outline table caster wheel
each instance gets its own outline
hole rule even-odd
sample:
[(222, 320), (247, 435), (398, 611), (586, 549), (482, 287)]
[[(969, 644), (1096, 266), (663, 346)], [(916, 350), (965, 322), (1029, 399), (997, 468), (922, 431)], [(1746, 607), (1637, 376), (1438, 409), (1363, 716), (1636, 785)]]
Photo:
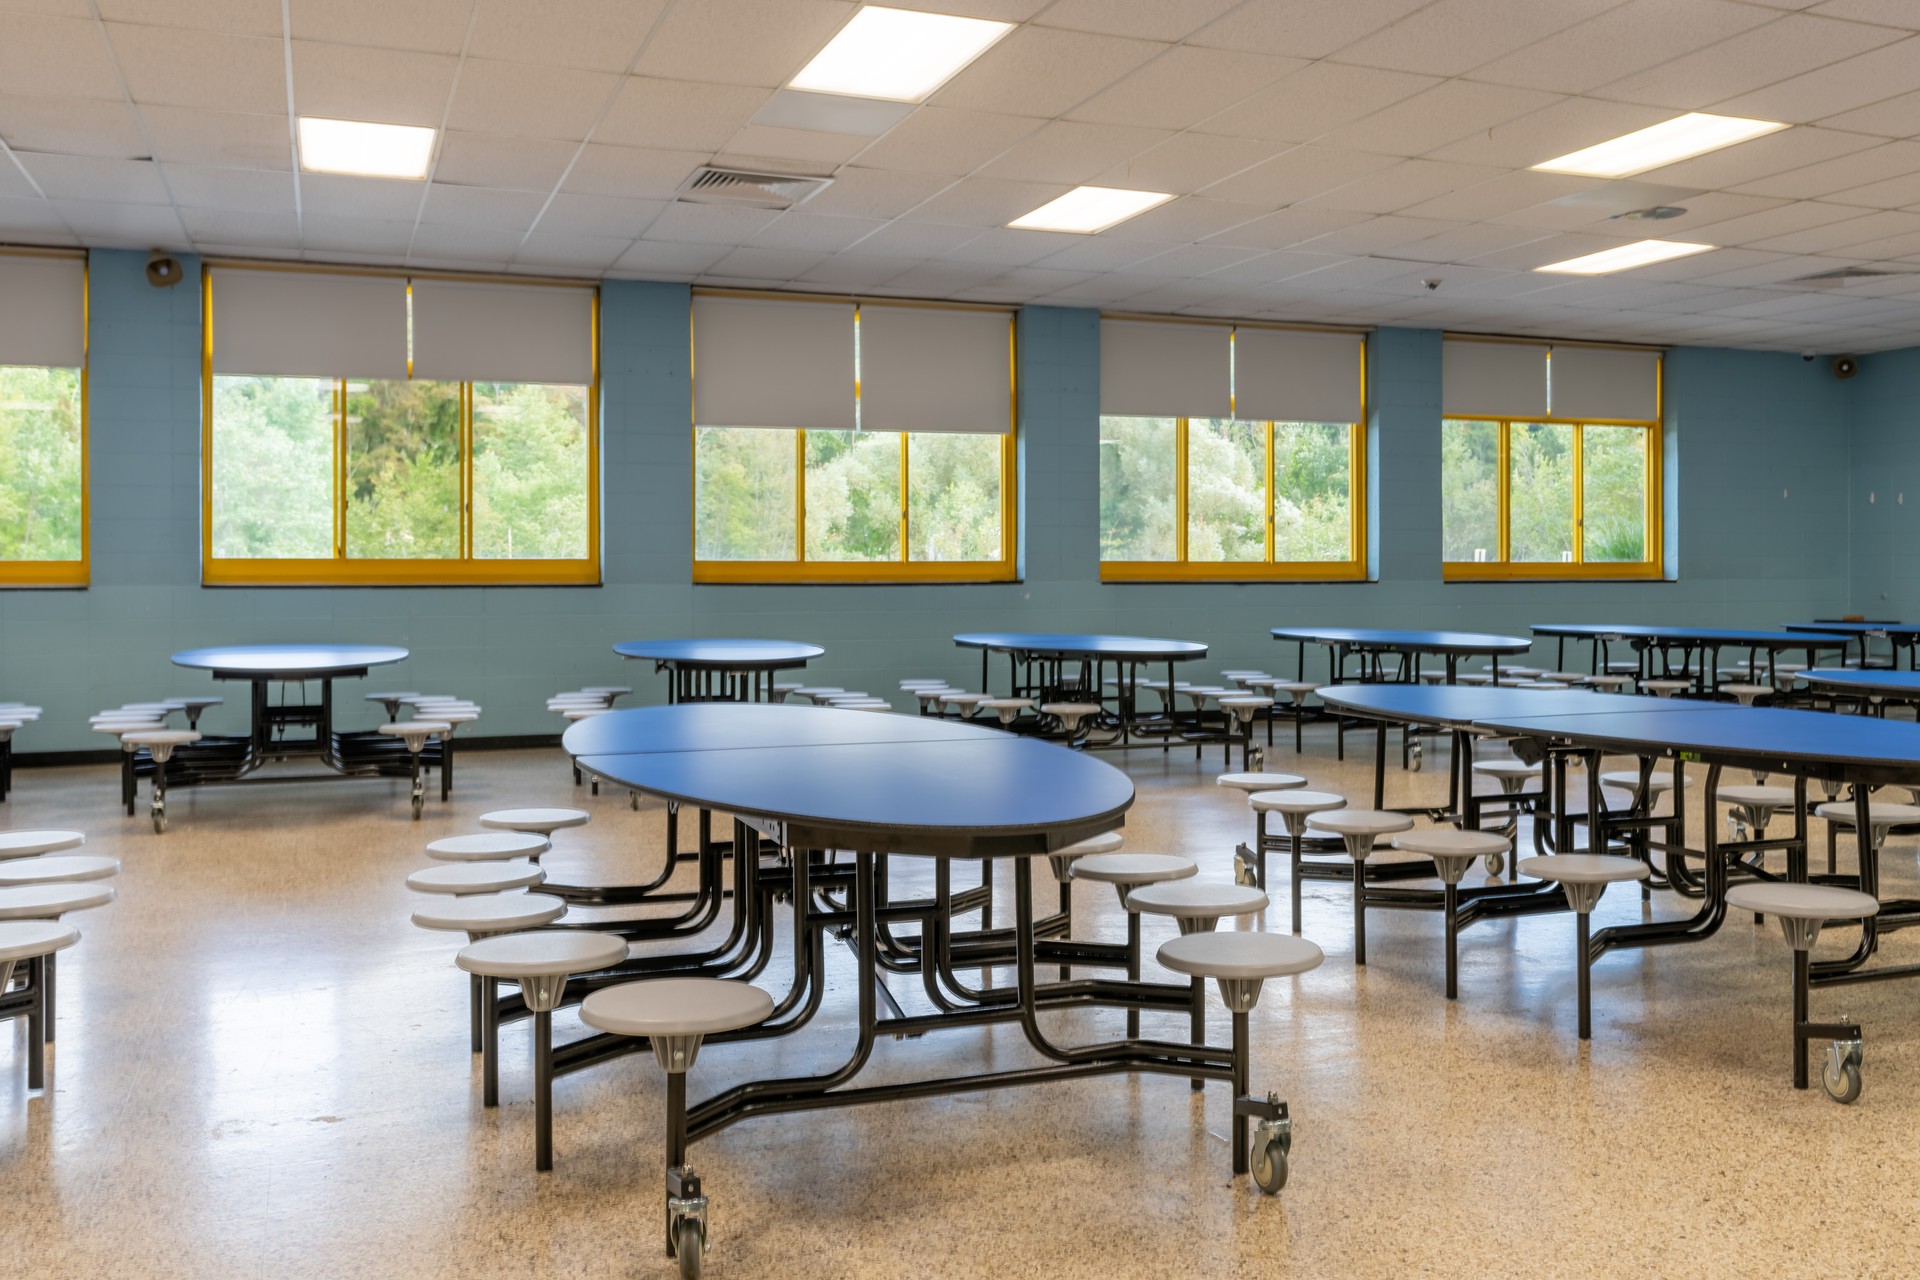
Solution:
[(421, 816), (423, 810), (424, 798), (423, 794), (417, 787), (411, 796), (411, 810), (413, 819), (418, 820)]
[(152, 810), (151, 817), (153, 828), (156, 833), (164, 833), (167, 828), (167, 820), (164, 808), (156, 805)]
[(1264, 770), (1264, 752), (1262, 748), (1256, 746), (1250, 748), (1247, 754), (1247, 769), (1252, 772), (1259, 772)]
[(698, 1280), (702, 1274), (705, 1237), (701, 1222), (696, 1218), (690, 1216), (681, 1219), (676, 1228), (675, 1237), (675, 1252), (680, 1277), (684, 1280)]
[(1264, 1194), (1275, 1195), (1287, 1184), (1289, 1173), (1288, 1139), (1285, 1133), (1258, 1133), (1254, 1140), (1251, 1162), (1251, 1170), (1255, 1183)]
[(1408, 768), (1410, 772), (1421, 773), (1423, 760), (1423, 748), (1420, 740), (1416, 738), (1409, 743), (1408, 754)]
[(1236, 857), (1234, 865), (1234, 883), (1237, 885), (1250, 887), (1255, 885), (1256, 881), (1253, 865)]
[(1505, 855), (1500, 853), (1494, 853), (1487, 856), (1486, 860), (1487, 872), (1490, 876), (1501, 876), (1505, 868)]
[(1862, 1085), (1860, 1070), (1862, 1047), (1860, 1041), (1834, 1041), (1829, 1046), (1822, 1074), (1822, 1083), (1829, 1097), (1842, 1104), (1851, 1104), (1859, 1097)]

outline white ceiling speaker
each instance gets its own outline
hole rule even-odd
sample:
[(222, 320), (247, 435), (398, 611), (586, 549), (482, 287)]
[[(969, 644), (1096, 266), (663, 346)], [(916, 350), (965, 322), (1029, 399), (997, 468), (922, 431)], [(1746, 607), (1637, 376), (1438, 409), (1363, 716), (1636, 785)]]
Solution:
[(1845, 380), (1853, 378), (1858, 373), (1858, 363), (1854, 356), (1843, 355), (1832, 358), (1831, 367), (1833, 375), (1836, 379)]
[(179, 259), (159, 250), (151, 252), (146, 268), (146, 277), (150, 285), (156, 288), (167, 288), (178, 284), (184, 276), (184, 269)]

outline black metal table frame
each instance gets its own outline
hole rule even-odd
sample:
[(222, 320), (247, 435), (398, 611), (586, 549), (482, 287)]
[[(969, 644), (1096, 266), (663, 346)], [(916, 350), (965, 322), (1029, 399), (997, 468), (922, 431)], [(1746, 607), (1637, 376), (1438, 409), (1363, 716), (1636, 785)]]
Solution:
[[(1097, 722), (1105, 737), (1097, 742), (1086, 729), (1073, 744), (1088, 749), (1125, 749), (1140, 745), (1159, 745), (1163, 750), (1182, 745), (1242, 741), (1232, 730), (1230, 716), (1209, 717), (1203, 708), (1181, 712), (1174, 689), (1176, 663), (1202, 659), (1204, 652), (1174, 657), (1129, 658), (1108, 653), (1029, 650), (981, 646), (981, 689), (991, 691), (990, 658), (997, 651), (1009, 658), (1009, 696), (1031, 698), (1037, 703), (1079, 701), (1103, 706)], [(1167, 690), (1162, 711), (1149, 714), (1140, 708), (1141, 671), (1165, 663)], [(1068, 681), (1063, 670), (1067, 662), (1079, 663), (1078, 678)], [(1114, 693), (1106, 693), (1108, 666), (1113, 669)], [(1042, 717), (1031, 728), (1045, 733), (1047, 725)]]
[(668, 703), (672, 705), (690, 702), (773, 702), (775, 678), (779, 671), (805, 669), (809, 659), (788, 659), (759, 662), (736, 661), (716, 662), (679, 659), (642, 658), (624, 658), (628, 661), (652, 661), (655, 672), (669, 672)]
[[(1588, 642), (1590, 649), (1590, 673), (1599, 674), (1607, 670), (1611, 644), (1628, 643), (1639, 665), (1638, 679), (1690, 679), (1697, 692), (1711, 695), (1717, 690), (1720, 655), (1723, 650), (1747, 650), (1750, 671), (1760, 650), (1766, 651), (1768, 683), (1778, 685), (1775, 667), (1781, 655), (1803, 649), (1809, 666), (1816, 664), (1818, 651), (1838, 649), (1844, 654), (1852, 642), (1810, 641), (1792, 632), (1783, 632), (1778, 643), (1751, 641), (1719, 641), (1698, 637), (1689, 639), (1681, 632), (1672, 639), (1603, 632), (1592, 635), (1550, 635), (1556, 642), (1556, 667), (1565, 671), (1565, 646), (1569, 640)], [(1680, 655), (1677, 667), (1673, 655)]]

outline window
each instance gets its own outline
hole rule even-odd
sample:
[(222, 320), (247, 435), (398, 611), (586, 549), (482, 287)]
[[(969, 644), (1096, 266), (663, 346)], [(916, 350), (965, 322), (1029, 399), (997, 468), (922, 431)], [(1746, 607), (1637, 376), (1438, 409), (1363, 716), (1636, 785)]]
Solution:
[(1003, 310), (968, 310), (702, 293), (695, 300), (694, 581), (706, 582), (1011, 580), (1014, 576), (1010, 315)]
[(0, 294), (7, 302), (0, 319), (0, 586), (73, 586), (88, 582), (86, 462), (85, 265), (76, 255), (0, 256)]
[(1314, 580), (1363, 577), (1365, 571), (1355, 485), (1364, 468), (1361, 427), (1351, 424), (1102, 416), (1100, 448), (1102, 578), (1106, 580), (1168, 580), (1173, 578)]
[(584, 288), (338, 276), (219, 268), (208, 275), (206, 304), (208, 326), (205, 581), (216, 583), (577, 583), (598, 581), (593, 294)]
[[(1364, 578), (1364, 438), (1362, 405), (1363, 343), (1358, 335), (1108, 317), (1103, 320), (1099, 462), (1102, 580), (1323, 580)], [(1292, 414), (1326, 415), (1323, 420), (1290, 420)]]
[[(1444, 573), (1451, 580), (1570, 578), (1657, 578), (1662, 570), (1659, 513), (1661, 441), (1658, 404), (1659, 359), (1656, 353), (1561, 346), (1449, 342), (1445, 393), (1449, 404), (1523, 403), (1552, 411), (1523, 414), (1454, 413), (1443, 420), (1441, 469)], [(1567, 414), (1566, 410), (1599, 409), (1608, 421)]]

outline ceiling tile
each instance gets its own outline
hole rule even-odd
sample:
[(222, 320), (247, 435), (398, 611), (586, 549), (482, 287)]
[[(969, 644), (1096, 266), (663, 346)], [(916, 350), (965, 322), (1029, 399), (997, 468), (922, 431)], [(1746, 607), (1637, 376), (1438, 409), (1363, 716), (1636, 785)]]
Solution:
[(282, 172), (168, 164), (163, 169), (175, 203), (183, 209), (219, 210), (231, 213), (293, 215), (295, 188), (290, 174)]
[(1313, 64), (1286, 77), (1250, 99), (1224, 111), (1196, 126), (1202, 132), (1275, 141), (1303, 142), (1371, 114), (1439, 83), (1431, 77), (1323, 62)]
[[(445, 117), (448, 95), (452, 88), (456, 59), (444, 55), (297, 41), (292, 46), (295, 109), (302, 115), (438, 128)], [(474, 64), (468, 62), (466, 72), (470, 75)]]
[(105, 25), (129, 92), (136, 103), (283, 116), (288, 105), (283, 46), (279, 39), (111, 23)]
[(1529, 271), (1540, 266), (1566, 260), (1616, 246), (1619, 241), (1582, 233), (1564, 233), (1546, 236), (1503, 250), (1479, 256), (1473, 261), (1476, 266)]
[(86, 20), (40, 14), (0, 11), (0, 85), (10, 94), (76, 98), (121, 99), (120, 81), (96, 23)]
[(647, 239), (733, 246), (738, 246), (765, 229), (779, 214), (769, 210), (672, 202), (667, 204), (645, 233)]
[(625, 78), (613, 103), (595, 130), (594, 141), (617, 145), (706, 152), (718, 151), (744, 126), (767, 100), (770, 92), (762, 87), (694, 82), (635, 76)]
[(521, 235), (529, 229), (548, 199), (544, 193), (450, 185), (436, 180), (430, 186), (420, 213), (421, 222), (511, 231)]
[(1194, 197), (1172, 200), (1100, 234), (1112, 238), (1142, 239), (1165, 243), (1187, 243), (1218, 235), (1268, 215), (1267, 206)]
[(861, 256), (871, 253), (881, 258), (923, 260), (942, 256), (984, 232), (979, 228), (917, 221), (904, 218), (882, 224), (857, 247)]
[(983, 177), (1075, 185), (1087, 182), (1097, 174), (1171, 138), (1167, 131), (1061, 120), (1052, 122), (1010, 146), (997, 158), (979, 169)]
[(1849, 247), (1893, 236), (1903, 236), (1920, 232), (1920, 214), (1892, 211), (1880, 211), (1820, 226), (1752, 242), (1752, 247), (1773, 252), (1801, 254), (1828, 253), (1850, 256), (1846, 251)]
[(1264, 162), (1287, 148), (1287, 144), (1189, 132), (1180, 134), (1095, 176), (1097, 184), (1184, 194), (1204, 188)]
[(1920, 12), (1907, 0), (1829, 0), (1813, 7), (1812, 12), (1820, 16), (1848, 19), (1920, 31)]
[(62, 200), (51, 202), (70, 228), (87, 244), (111, 247), (139, 247), (184, 248), (189, 242), (175, 211), (169, 205), (123, 204), (92, 201)]
[(1067, 112), (1169, 47), (1163, 44), (1029, 26), (1016, 29), (955, 76), (931, 100), (944, 107), (1051, 117)]
[(1367, 219), (1301, 243), (1296, 247), (1309, 252), (1349, 255), (1388, 254), (1404, 245), (1416, 244), (1435, 232), (1431, 220), (1394, 216), (1381, 216)]
[(1821, 123), (1830, 128), (1895, 138), (1905, 138), (1920, 134), (1920, 91), (1892, 97), (1865, 107), (1824, 118)]
[(1180, 41), (1238, 4), (1241, 0), (1057, 0), (1044, 6), (1038, 20), (1042, 25), (1086, 32), (1163, 41)]
[[(473, 0), (405, 0), (405, 4), (384, 0), (299, 0), (289, 6), (293, 39), (368, 46), (385, 50), (407, 50), (454, 54), (462, 52), (474, 7)], [(550, 21), (551, 26), (570, 26), (571, 14), (565, 21)]]
[(1320, 59), (1420, 9), (1431, 0), (1288, 0), (1284, 3), (1245, 4), (1191, 36), (1191, 44)]
[(1542, 236), (1532, 229), (1482, 224), (1450, 224), (1435, 222), (1436, 226), (1447, 228), (1404, 247), (1403, 252), (1416, 252), (1419, 259), (1447, 263), (1467, 262), (1482, 256), (1515, 248)]
[(72, 245), (78, 242), (54, 205), (38, 197), (24, 198), (0, 195), (0, 231), (4, 231), (9, 240), (23, 243)]
[(1576, 95), (1698, 49), (1705, 49), (1779, 17), (1777, 13), (1733, 0), (1634, 0), (1473, 70), (1472, 79)]
[(602, 73), (563, 68), (468, 58), (463, 62), (447, 123), (448, 128), (497, 135), (582, 140), (609, 102), (619, 82), (616, 77)]
[(876, 287), (876, 291), (893, 296), (936, 298), (947, 297), (961, 290), (983, 284), (1000, 274), (1000, 269), (994, 266), (957, 263), (941, 261), (916, 266)]
[(364, 253), (374, 255), (404, 255), (412, 240), (414, 228), (410, 215), (406, 221), (337, 216), (307, 208), (302, 215), (302, 243), (307, 249), (335, 253)]
[(1593, 185), (1593, 179), (1525, 170), (1516, 170), (1410, 207), (1401, 211), (1416, 216), (1471, 222), (1480, 222), (1586, 190)]
[(22, 154), (16, 158), (38, 184), (45, 195), (53, 200), (109, 201), (130, 204), (166, 204), (170, 201), (158, 167), (152, 161), (41, 154)]
[(921, 258), (873, 257), (842, 255), (831, 257), (798, 277), (796, 283), (828, 289), (847, 290), (869, 290), (924, 262)]
[(1187, 46), (1173, 48), (1070, 111), (1070, 119), (1162, 129), (1184, 129), (1237, 104), (1282, 77), (1308, 65), (1304, 60)]
[(1717, 189), (1734, 186), (1879, 146), (1881, 140), (1870, 136), (1809, 127), (1797, 127), (1639, 175), (1636, 180), (1681, 186)]
[(962, 179), (915, 209), (915, 216), (923, 220), (967, 226), (1002, 226), (1065, 193), (1066, 184), (1029, 183), (982, 177)]
[(1317, 138), (1318, 144), (1400, 156), (1417, 156), (1558, 102), (1558, 95), (1452, 79)]
[[(1127, 273), (1152, 278), (1197, 278), (1231, 268), (1263, 254), (1262, 250), (1228, 246), (1188, 244), (1151, 257), (1127, 268)], [(1238, 287), (1238, 279), (1221, 282), (1223, 287)]]
[(184, 208), (178, 211), (185, 230), (196, 245), (209, 242), (231, 245), (243, 245), (286, 250), (300, 243), (298, 223), (291, 211), (291, 181), (283, 177), (277, 180), (288, 189), (288, 212), (239, 212), (201, 208)]
[(986, 287), (996, 287), (1027, 300), (1032, 300), (1057, 290), (1092, 279), (1095, 274), (1088, 272), (1065, 271), (1036, 267), (1018, 267), (990, 281)]
[(416, 227), (410, 253), (412, 258), (479, 260), (504, 266), (518, 248), (522, 235), (520, 231), (446, 224), (423, 224)]
[(1797, 123), (1805, 123), (1864, 107), (1902, 93), (1920, 90), (1920, 37), (1911, 37), (1715, 105), (1721, 113)]
[(122, 101), (99, 99), (26, 97), (0, 95), (0, 137), (12, 150), (68, 153), (128, 159), (144, 157), (148, 151), (133, 110)]
[(1742, 245), (1859, 216), (1862, 210), (1810, 201), (1795, 201), (1759, 211), (1705, 223), (1689, 230), (1704, 240), (1720, 245)]
[(949, 184), (952, 180), (943, 176), (894, 172), (849, 165), (837, 172), (834, 183), (807, 202), (806, 211), (814, 213), (879, 218), (896, 217), (919, 205)]
[(427, 183), (326, 174), (307, 174), (300, 175), (301, 212), (334, 217), (411, 222), (416, 218), (426, 192)]
[(1065, 233), (1016, 230), (1001, 227), (992, 229), (970, 239), (947, 254), (942, 260), (975, 264), (994, 264), (1008, 268), (1027, 265), (1071, 246), (1080, 237)]
[(789, 210), (780, 214), (767, 228), (754, 237), (753, 244), (762, 248), (837, 253), (890, 224), (876, 219), (829, 216)]
[(1920, 204), (1920, 171), (1896, 178), (1835, 192), (1831, 197), (1834, 203), (1881, 209), (1904, 208)]
[(1498, 176), (1502, 171), (1496, 168), (1413, 159), (1401, 161), (1305, 201), (1312, 205), (1370, 213), (1391, 213)]
[(1285, 209), (1218, 234), (1210, 239), (1210, 243), (1268, 249), (1282, 249), (1366, 221), (1366, 215), (1313, 207), (1295, 207)]
[(849, 160), (862, 151), (870, 140), (863, 136), (750, 124), (736, 133), (721, 151), (728, 163), (737, 163), (746, 158), (757, 159), (764, 168), (768, 162), (787, 167), (801, 166), (824, 173)]
[(861, 164), (877, 168), (958, 176), (974, 171), (1040, 127), (1043, 121), (1028, 117), (923, 106), (881, 137), (871, 142), (859, 157)]
[(525, 0), (479, 0), (474, 10), (473, 30), (467, 52), (473, 57), (545, 64), (611, 72), (626, 70), (666, 5), (665, 0), (569, 0), (562, 15)]
[(1546, 107), (1430, 152), (1430, 158), (1521, 169), (1671, 118), (1671, 113), (1661, 109), (1588, 98), (1566, 98)]
[[(284, 28), (280, 0), (94, 0), (100, 15), (107, 22), (131, 23), (233, 33), (280, 37)], [(79, 8), (86, 9), (85, 0), (81, 0)]]
[(537, 224), (538, 233), (593, 238), (621, 238), (631, 240), (641, 235), (665, 207), (666, 201), (621, 199), (614, 197), (561, 193), (555, 195)]
[(1894, 141), (1873, 146), (1833, 159), (1740, 184), (1735, 189), (1745, 193), (1791, 198), (1816, 198), (1874, 183), (1905, 176), (1920, 169), (1920, 142)]
[(1304, 145), (1206, 189), (1205, 193), (1211, 198), (1277, 205), (1293, 204), (1354, 181), (1395, 164), (1392, 158)]
[(528, 235), (519, 247), (513, 259), (515, 266), (567, 268), (598, 272), (609, 267), (623, 255), (631, 245), (631, 237), (616, 238), (552, 234), (544, 231), (536, 231)]
[(1342, 62), (1441, 76), (1457, 75), (1591, 17), (1617, 4), (1619, 0), (1533, 0), (1518, 6), (1506, 0), (1436, 0), (1432, 4), (1338, 51)]
[(153, 145), (155, 158), (163, 162), (287, 171), (291, 169), (292, 144), (288, 118), (284, 115), (250, 115), (176, 107), (144, 106), (137, 109)]
[(1039, 264), (1050, 269), (1105, 272), (1121, 270), (1145, 259), (1179, 246), (1139, 241), (1112, 240), (1102, 236), (1090, 236), (1041, 260)]
[(707, 157), (705, 153), (606, 146), (591, 143), (583, 149), (563, 185), (566, 191), (583, 194), (659, 199), (670, 198), (680, 186)]
[(634, 244), (615, 264), (615, 270), (630, 273), (657, 272), (675, 274), (697, 274), (724, 256), (727, 250), (717, 246), (687, 243), (641, 241)]
[(849, 19), (857, 6), (845, 0), (680, 0), (660, 22), (634, 70), (640, 74), (675, 79), (774, 87), (788, 81)]
[(1883, 28), (1794, 14), (1609, 83), (1593, 92), (1606, 98), (1659, 105), (1680, 110), (1698, 110), (1902, 38), (1901, 33)]
[(449, 132), (443, 136), (433, 171), (434, 180), (460, 185), (494, 187), (508, 189), (550, 191), (559, 181), (579, 148), (575, 143), (550, 139), (505, 138), (480, 134)]

